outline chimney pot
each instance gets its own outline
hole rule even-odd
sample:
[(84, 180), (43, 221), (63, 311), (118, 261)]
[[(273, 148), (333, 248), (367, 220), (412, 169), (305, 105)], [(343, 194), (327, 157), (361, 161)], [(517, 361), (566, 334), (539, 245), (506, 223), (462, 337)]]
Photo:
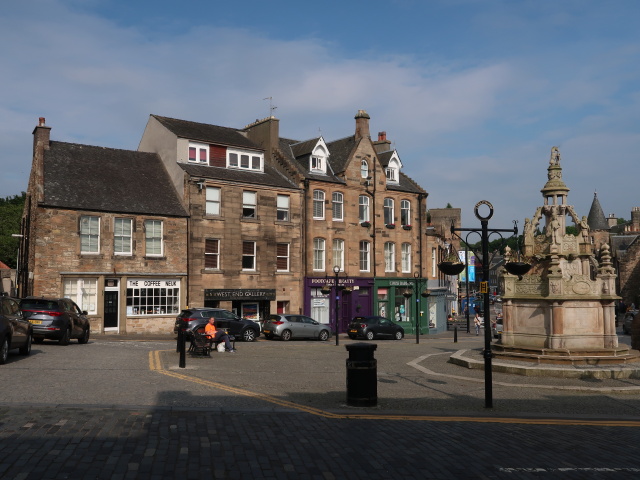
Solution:
[(45, 117), (39, 117), (39, 126), (44, 126), (45, 124)]
[(386, 132), (384, 131), (378, 133), (378, 141), (386, 141)]

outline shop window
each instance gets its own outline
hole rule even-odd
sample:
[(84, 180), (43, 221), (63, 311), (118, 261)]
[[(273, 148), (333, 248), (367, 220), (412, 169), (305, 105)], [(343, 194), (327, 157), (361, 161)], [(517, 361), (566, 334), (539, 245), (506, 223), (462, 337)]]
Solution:
[(180, 312), (180, 280), (130, 279), (127, 283), (127, 295), (126, 299), (127, 311), (127, 315), (133, 316), (140, 315), (174, 315)]
[(72, 300), (79, 306), (81, 310), (85, 310), (90, 314), (97, 314), (97, 279), (85, 278), (65, 278), (63, 286), (63, 296)]

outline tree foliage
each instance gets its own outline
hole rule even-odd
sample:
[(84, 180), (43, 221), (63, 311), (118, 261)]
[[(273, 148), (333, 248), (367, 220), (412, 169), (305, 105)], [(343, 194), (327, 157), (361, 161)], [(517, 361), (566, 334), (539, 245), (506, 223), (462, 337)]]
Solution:
[(4, 198), (0, 198), (0, 260), (11, 268), (16, 268), (17, 257), (20, 238), (12, 237), (12, 234), (20, 234), (20, 226), (23, 209), (27, 194), (23, 192), (20, 196), (16, 195)]

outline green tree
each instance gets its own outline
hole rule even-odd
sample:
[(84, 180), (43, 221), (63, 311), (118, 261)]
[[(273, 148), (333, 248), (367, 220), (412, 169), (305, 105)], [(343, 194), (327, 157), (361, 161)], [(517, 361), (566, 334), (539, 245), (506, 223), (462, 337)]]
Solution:
[(20, 233), (20, 226), (22, 214), (26, 198), (26, 193), (22, 192), (20, 196), (17, 195), (0, 199), (0, 260), (11, 268), (16, 268), (18, 248), (21, 239), (11, 235)]

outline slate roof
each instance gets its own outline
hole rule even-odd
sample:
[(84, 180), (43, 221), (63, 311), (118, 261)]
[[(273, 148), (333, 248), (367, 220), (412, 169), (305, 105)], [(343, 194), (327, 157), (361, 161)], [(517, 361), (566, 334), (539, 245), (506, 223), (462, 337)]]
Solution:
[(44, 197), (43, 206), (79, 210), (88, 210), (120, 213), (183, 217), (188, 216), (160, 159), (157, 154), (61, 142), (51, 140), (49, 150), (44, 151)]
[(151, 115), (170, 131), (180, 138), (184, 138), (205, 143), (245, 148), (260, 151), (265, 151), (250, 140), (236, 129), (232, 128), (176, 119), (155, 115)]
[(609, 230), (610, 228), (607, 221), (604, 213), (599, 201), (597, 197), (597, 193), (594, 193), (594, 197), (587, 219), (587, 223), (591, 231), (592, 230)]
[(298, 188), (298, 186), (275, 169), (269, 165), (265, 163), (264, 173), (235, 169), (202, 165), (179, 163), (177, 164), (188, 174), (193, 177), (198, 177), (251, 184), (262, 185), (266, 185), (279, 188)]

